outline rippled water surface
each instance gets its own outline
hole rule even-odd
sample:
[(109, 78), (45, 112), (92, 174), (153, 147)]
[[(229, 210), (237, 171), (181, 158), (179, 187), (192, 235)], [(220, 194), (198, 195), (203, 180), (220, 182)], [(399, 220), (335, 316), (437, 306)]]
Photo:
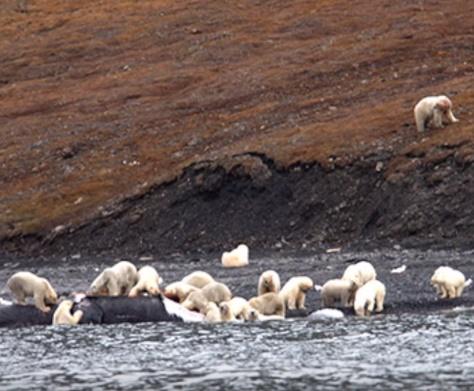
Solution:
[(238, 324), (180, 324), (176, 323), (103, 325), (70, 327), (66, 326), (34, 327), (2, 330), (0, 365), (0, 390), (12, 390), (53, 389), (58, 390), (102, 389), (152, 390), (159, 389), (226, 390), (281, 390), (361, 388), (368, 389), (451, 389), (461, 387), (471, 387), (474, 383), (474, 311), (451, 311), (425, 315), (387, 315), (366, 319), (346, 318), (342, 320), (324, 321), (294, 320)]

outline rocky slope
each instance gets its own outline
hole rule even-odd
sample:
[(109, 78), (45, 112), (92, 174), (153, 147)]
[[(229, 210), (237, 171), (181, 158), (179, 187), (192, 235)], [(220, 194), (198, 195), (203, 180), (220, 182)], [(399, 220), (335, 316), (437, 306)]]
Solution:
[[(364, 242), (438, 246), (469, 245), (474, 233), (474, 127), (472, 118), (474, 69), (473, 23), (474, 5), (463, 0), (414, 2), (361, 0), (356, 6), (350, 0), (297, 1), (139, 1), (100, 2), (85, 0), (79, 4), (51, 0), (7, 1), (0, 4), (0, 166), (0, 234), (2, 251), (12, 252), (143, 254), (179, 251), (215, 251), (242, 241), (260, 247), (338, 246)], [(422, 96), (446, 93), (454, 102), (454, 111), (460, 122), (445, 128), (417, 134), (411, 109)]]

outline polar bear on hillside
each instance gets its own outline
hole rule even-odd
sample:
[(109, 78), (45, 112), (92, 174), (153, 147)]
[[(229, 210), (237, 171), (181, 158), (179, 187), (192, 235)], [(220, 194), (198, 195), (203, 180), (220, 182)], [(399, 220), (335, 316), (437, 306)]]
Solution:
[(71, 300), (63, 300), (59, 305), (54, 312), (52, 324), (55, 325), (77, 325), (81, 319), (83, 315), (83, 311), (79, 310), (75, 311), (73, 315), (70, 310), (73, 308), (74, 302)]
[(202, 288), (206, 285), (212, 282), (215, 282), (214, 278), (208, 273), (203, 271), (194, 271), (188, 275), (183, 278), (182, 281), (183, 282), (196, 287), (198, 288)]
[(249, 250), (248, 246), (244, 244), (240, 244), (237, 248), (234, 249), (230, 252), (225, 252), (222, 254), (221, 261), (223, 266), (228, 268), (237, 267), (241, 267), (249, 265)]
[(287, 309), (291, 310), (298, 309), (305, 309), (305, 300), (306, 292), (313, 288), (314, 284), (311, 278), (304, 276), (299, 276), (290, 278), (280, 291), (279, 295), (284, 301)]
[(450, 267), (442, 266), (436, 269), (431, 279), (431, 284), (435, 287), (437, 292), (441, 298), (456, 298), (461, 296), (465, 287), (471, 285), (472, 281), (470, 278), (467, 282), (463, 273)]
[(33, 297), (35, 305), (38, 309), (44, 312), (48, 312), (51, 310), (48, 305), (56, 304), (58, 299), (57, 294), (47, 279), (39, 277), (30, 272), (17, 272), (8, 279), (7, 285), (16, 300), (17, 304), (26, 305), (26, 297)]
[(115, 264), (114, 266), (106, 268), (92, 283), (90, 287), (90, 295), (115, 296), (128, 295), (133, 286), (137, 283), (138, 275), (135, 265), (127, 261), (122, 261)]
[(372, 264), (366, 261), (360, 261), (360, 262), (348, 266), (345, 271), (342, 277), (343, 280), (349, 280), (354, 282), (359, 288), (369, 281), (376, 279), (376, 273), (375, 269)]
[(452, 113), (452, 102), (447, 96), (441, 95), (439, 96), (429, 96), (422, 99), (418, 102), (414, 108), (414, 112), (415, 120), (418, 132), (423, 132), (430, 122), (433, 127), (439, 128), (443, 128), (443, 119), (449, 123), (460, 122)]
[(280, 291), (281, 287), (280, 277), (279, 277), (278, 273), (272, 270), (267, 270), (261, 274), (258, 284), (258, 295), (261, 295), (270, 292), (278, 293)]
[(144, 292), (148, 293), (149, 295), (156, 296), (160, 294), (160, 290), (159, 286), (162, 282), (162, 280), (155, 268), (151, 266), (144, 266), (139, 270), (137, 275), (138, 279), (137, 283), (133, 286), (129, 293), (128, 297), (135, 297)]
[(323, 286), (321, 292), (321, 299), (324, 307), (334, 307), (335, 302), (340, 302), (343, 307), (349, 307), (353, 306), (355, 294), (357, 290), (357, 286), (355, 282), (351, 280), (335, 279), (331, 279), (326, 282)]
[(357, 316), (368, 316), (374, 311), (374, 307), (376, 312), (382, 312), (383, 308), (386, 291), (385, 285), (381, 282), (377, 280), (371, 280), (365, 284), (360, 288), (356, 291), (354, 303), (354, 310)]

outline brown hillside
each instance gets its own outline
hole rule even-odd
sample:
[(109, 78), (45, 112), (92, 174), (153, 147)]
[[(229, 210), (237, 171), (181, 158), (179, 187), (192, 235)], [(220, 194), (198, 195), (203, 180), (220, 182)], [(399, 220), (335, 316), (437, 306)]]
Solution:
[[(139, 0), (66, 2), (57, 0), (4, 0), (0, 6), (0, 222), (0, 237), (9, 238), (27, 234), (44, 235), (60, 225), (73, 226), (95, 219), (105, 208), (133, 195), (144, 193), (152, 186), (174, 180), (191, 164), (207, 160), (215, 161), (252, 151), (269, 157), (282, 169), (299, 162), (318, 162), (326, 169), (343, 167), (370, 155), (390, 155), (384, 178), (393, 182), (418, 166), (450, 157), (466, 163), (474, 161), (474, 134), (473, 115), (474, 97), (474, 2), (462, 0), (409, 2), (400, 0), (242, 1), (173, 1)], [(444, 93), (452, 98), (459, 123), (443, 129), (417, 134), (411, 109), (422, 96)]]

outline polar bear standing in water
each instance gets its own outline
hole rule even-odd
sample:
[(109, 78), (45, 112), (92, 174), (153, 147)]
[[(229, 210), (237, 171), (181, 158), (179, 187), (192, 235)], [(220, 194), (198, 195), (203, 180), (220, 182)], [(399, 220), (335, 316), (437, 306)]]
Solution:
[(285, 302), (286, 308), (290, 310), (299, 309), (305, 309), (305, 297), (308, 290), (312, 289), (314, 285), (312, 279), (308, 277), (304, 276), (299, 276), (290, 278), (281, 290), (279, 294)]
[(127, 261), (122, 261), (117, 263), (113, 266), (105, 269), (92, 283), (90, 287), (90, 294), (94, 295), (115, 296), (128, 295), (133, 286), (136, 284), (138, 277), (135, 265)]
[(74, 304), (72, 300), (63, 300), (56, 309), (53, 316), (53, 320), (52, 325), (77, 325), (83, 316), (83, 312), (80, 310), (75, 311), (74, 314), (71, 314), (71, 310)]
[(462, 294), (465, 287), (471, 285), (472, 281), (470, 278), (467, 282), (463, 273), (450, 267), (442, 266), (436, 269), (431, 279), (431, 283), (436, 289), (441, 298), (448, 298), (448, 299), (460, 297)]
[(357, 316), (368, 316), (374, 311), (374, 307), (376, 312), (382, 312), (383, 308), (386, 291), (385, 285), (381, 282), (377, 280), (371, 280), (365, 284), (360, 288), (356, 291), (354, 303), (354, 310)]
[(452, 113), (452, 102), (447, 96), (441, 95), (439, 96), (429, 96), (422, 99), (418, 102), (414, 108), (414, 112), (415, 120), (418, 132), (423, 132), (431, 121), (432, 126), (438, 128), (443, 128), (443, 118), (449, 123), (460, 122)]
[(136, 284), (132, 288), (129, 293), (128, 297), (135, 297), (144, 292), (148, 293), (150, 295), (155, 296), (159, 295), (160, 291), (159, 285), (162, 283), (162, 280), (155, 268), (151, 266), (143, 266), (138, 272), (138, 280)]
[(39, 277), (30, 272), (17, 272), (8, 279), (7, 285), (15, 298), (16, 302), (21, 305), (26, 305), (25, 299), (28, 297), (33, 297), (35, 305), (38, 309), (44, 312), (49, 312), (51, 309), (46, 305), (52, 305), (57, 303), (57, 294), (47, 279)]
[(248, 246), (244, 244), (240, 244), (237, 248), (234, 249), (230, 252), (225, 252), (222, 254), (221, 261), (223, 266), (228, 268), (248, 266), (249, 262), (249, 250)]
[(369, 281), (376, 279), (376, 273), (375, 269), (372, 264), (366, 261), (360, 261), (360, 262), (348, 266), (345, 271), (342, 277), (343, 280), (349, 280), (354, 282), (359, 288)]

